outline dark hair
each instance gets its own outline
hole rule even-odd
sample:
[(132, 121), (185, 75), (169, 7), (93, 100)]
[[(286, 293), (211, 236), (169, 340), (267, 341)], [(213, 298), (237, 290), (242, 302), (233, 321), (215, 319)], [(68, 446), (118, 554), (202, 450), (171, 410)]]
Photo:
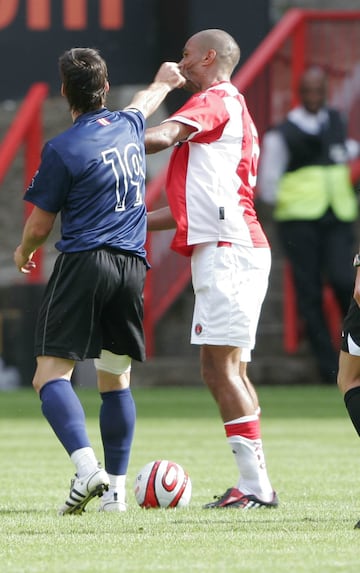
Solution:
[(59, 69), (64, 88), (64, 93), (72, 110), (84, 113), (90, 111), (100, 108), (104, 104), (106, 97), (106, 84), (108, 77), (106, 62), (100, 55), (98, 50), (90, 48), (72, 48), (64, 53), (59, 59)]

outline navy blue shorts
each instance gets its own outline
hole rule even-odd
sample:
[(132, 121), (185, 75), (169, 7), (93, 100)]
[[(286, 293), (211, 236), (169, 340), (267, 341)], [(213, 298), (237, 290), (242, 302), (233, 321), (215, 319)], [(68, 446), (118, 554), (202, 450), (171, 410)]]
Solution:
[(127, 355), (136, 360), (141, 361), (145, 360), (145, 350), (143, 326), (143, 292), (147, 266), (144, 260), (134, 255), (105, 249), (73, 253), (63, 253), (58, 256), (52, 274), (46, 287), (39, 313), (35, 337), (35, 356), (52, 356), (78, 360), (99, 357), (102, 349), (121, 355)]

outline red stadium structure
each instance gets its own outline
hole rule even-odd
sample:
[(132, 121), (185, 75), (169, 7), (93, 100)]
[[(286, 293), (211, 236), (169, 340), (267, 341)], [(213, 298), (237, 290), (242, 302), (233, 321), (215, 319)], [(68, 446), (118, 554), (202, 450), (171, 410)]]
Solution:
[[(246, 97), (248, 106), (258, 128), (260, 137), (268, 127), (283, 118), (289, 109), (296, 104), (296, 87), (302, 71), (310, 65), (319, 65), (325, 69), (329, 78), (329, 102), (344, 110), (349, 118), (351, 136), (360, 140), (360, 124), (358, 117), (360, 98), (360, 11), (326, 11), (293, 9), (288, 11), (249, 58), (232, 80)], [(189, 260), (174, 253), (169, 248), (173, 232), (162, 232), (149, 234), (147, 247), (152, 268), (148, 275), (145, 290), (145, 327), (147, 342), (147, 356), (155, 355), (154, 331), (157, 323), (189, 282), (190, 278)], [(0, 184), (21, 145), (25, 145), (25, 187), (29, 182), (38, 166), (42, 142), (41, 108), (47, 94), (47, 85), (35, 84), (30, 90), (0, 147)], [(301, 330), (296, 308), (296, 303), (290, 271), (285, 264), (284, 273), (284, 348), (288, 353), (296, 350)], [(150, 210), (163, 205), (166, 201), (164, 188), (166, 169), (147, 185), (147, 205)], [(339, 317), (331, 292), (325, 289), (325, 304), (330, 307), (334, 332), (339, 330)], [(28, 275), (28, 281), (35, 283), (44, 282), (41, 249), (37, 254), (37, 271)], [(360, 160), (352, 165), (353, 182), (360, 181)]]
[[(18, 112), (11, 126), (1, 143), (0, 148), (0, 183), (2, 182), (6, 174), (21, 146), (24, 146), (24, 189), (28, 186), (38, 167), (43, 143), (42, 106), (48, 95), (48, 86), (44, 83), (36, 83), (31, 87)], [(37, 266), (27, 277), (27, 280), (32, 283), (38, 283), (43, 281), (42, 250), (40, 249), (35, 253), (34, 260)], [(26, 203), (25, 210), (25, 220), (30, 213), (31, 207), (29, 203)]]

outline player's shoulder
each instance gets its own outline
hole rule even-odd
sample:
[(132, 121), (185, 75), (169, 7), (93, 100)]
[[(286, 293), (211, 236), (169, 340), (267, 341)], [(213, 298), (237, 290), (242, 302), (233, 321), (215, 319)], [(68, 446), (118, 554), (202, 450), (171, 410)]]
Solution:
[(198, 92), (194, 93), (183, 105), (180, 109), (185, 110), (201, 108), (212, 108), (217, 107), (223, 105), (223, 101), (225, 93), (221, 90), (212, 87), (205, 90)]
[(73, 142), (74, 138), (74, 126), (73, 124), (65, 130), (56, 135), (47, 141), (45, 145), (46, 148), (55, 150), (59, 152), (62, 149), (66, 149)]
[(242, 99), (244, 97), (233, 83), (229, 81), (221, 81), (209, 87), (206, 91), (210, 96), (214, 95), (216, 97), (239, 97)]

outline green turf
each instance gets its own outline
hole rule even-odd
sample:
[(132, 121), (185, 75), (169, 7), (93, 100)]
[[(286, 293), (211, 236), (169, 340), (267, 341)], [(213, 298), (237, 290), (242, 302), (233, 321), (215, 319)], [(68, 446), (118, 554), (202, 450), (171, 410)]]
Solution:
[[(359, 569), (360, 531), (353, 528), (360, 516), (359, 489), (359, 463), (360, 443), (346, 413), (341, 397), (336, 388), (307, 386), (303, 387), (261, 387), (263, 441), (271, 480), (279, 495), (281, 504), (277, 510), (242, 511), (236, 510), (204, 511), (200, 506), (236, 482), (235, 464), (225, 439), (216, 408), (206, 390), (202, 388), (138, 389), (134, 391), (138, 413), (138, 420), (128, 479), (128, 512), (118, 515), (97, 513), (97, 501), (92, 501), (85, 515), (58, 517), (57, 510), (67, 495), (68, 482), (73, 471), (72, 465), (42, 417), (37, 397), (31, 390), (0, 393), (0, 452), (1, 468), (0, 509), (0, 573), (138, 572), (191, 573), (195, 572), (330, 573), (334, 572), (357, 573)], [(172, 459), (182, 464), (190, 474), (194, 486), (190, 507), (182, 510), (143, 510), (137, 507), (132, 491), (132, 484), (137, 471), (147, 462), (156, 458)], [(94, 447), (101, 460), (101, 447), (97, 425), (98, 397), (94, 390), (81, 390), (79, 394), (87, 411), (89, 431)]]

